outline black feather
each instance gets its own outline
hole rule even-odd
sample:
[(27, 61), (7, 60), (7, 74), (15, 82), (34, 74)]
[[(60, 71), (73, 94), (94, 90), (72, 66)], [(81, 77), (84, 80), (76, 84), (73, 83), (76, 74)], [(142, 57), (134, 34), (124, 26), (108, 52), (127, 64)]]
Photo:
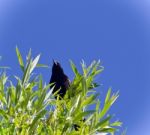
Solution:
[(63, 98), (66, 93), (66, 92), (70, 85), (70, 82), (68, 76), (64, 73), (63, 69), (60, 64), (59, 62), (55, 61), (53, 61), (52, 73), (50, 81), (50, 83), (55, 83), (49, 88), (53, 88), (51, 87), (55, 86), (52, 93), (56, 93), (54, 92), (58, 91), (57, 95), (54, 97), (57, 98), (58, 94), (60, 98)]

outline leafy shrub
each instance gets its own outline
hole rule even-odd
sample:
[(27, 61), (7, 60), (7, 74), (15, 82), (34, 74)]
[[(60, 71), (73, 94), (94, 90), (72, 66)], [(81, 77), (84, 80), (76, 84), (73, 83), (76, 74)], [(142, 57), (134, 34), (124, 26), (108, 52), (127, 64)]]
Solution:
[[(19, 64), (23, 73), (21, 78), (16, 76), (15, 77), (17, 81), (16, 85), (11, 81), (8, 78), (5, 72), (1, 72), (0, 77), (0, 134), (3, 135), (94, 135), (100, 133), (109, 133), (114, 134), (122, 123), (119, 121), (111, 122), (112, 115), (107, 115), (110, 108), (119, 96), (118, 93), (111, 94), (111, 89), (108, 90), (103, 107), (102, 108), (101, 102), (98, 97), (98, 93), (94, 89), (99, 86), (94, 81), (95, 76), (101, 73), (104, 69), (100, 66), (100, 62), (93, 61), (90, 66), (87, 67), (83, 61), (82, 66), (83, 73), (79, 73), (79, 72), (73, 62), (70, 62), (73, 71), (75, 76), (73, 81), (65, 96), (63, 100), (55, 99), (52, 93), (52, 89), (50, 90), (49, 88), (51, 84), (47, 85), (43, 83), (43, 80), (41, 75), (34, 76), (32, 73), (37, 66), (45, 66), (38, 63), (40, 55), (33, 59), (31, 57), (31, 52), (30, 50), (26, 60), (26, 63), (24, 63), (21, 55), (17, 47), (16, 50), (17, 55)], [(90, 109), (90, 105), (96, 106), (93, 110)], [(74, 126), (77, 125), (78, 129), (76, 131)]]

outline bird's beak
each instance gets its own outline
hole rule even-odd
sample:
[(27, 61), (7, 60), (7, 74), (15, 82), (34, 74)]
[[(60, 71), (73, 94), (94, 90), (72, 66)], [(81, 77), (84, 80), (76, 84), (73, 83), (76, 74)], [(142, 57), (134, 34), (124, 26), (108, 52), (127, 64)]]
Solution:
[(53, 59), (53, 64), (57, 65), (57, 61)]

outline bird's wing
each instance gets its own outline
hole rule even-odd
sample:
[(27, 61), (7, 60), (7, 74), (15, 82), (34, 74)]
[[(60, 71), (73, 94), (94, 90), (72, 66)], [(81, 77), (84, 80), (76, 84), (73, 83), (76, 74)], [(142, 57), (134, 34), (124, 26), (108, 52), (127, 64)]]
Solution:
[(66, 87), (67, 88), (70, 86), (71, 82), (68, 78), (67, 78), (65, 82), (64, 83), (64, 84)]

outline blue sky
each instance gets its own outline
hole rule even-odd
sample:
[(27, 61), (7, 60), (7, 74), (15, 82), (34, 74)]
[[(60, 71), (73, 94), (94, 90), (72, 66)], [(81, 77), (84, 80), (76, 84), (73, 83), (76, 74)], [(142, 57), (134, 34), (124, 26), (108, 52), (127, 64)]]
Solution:
[[(111, 110), (111, 113), (116, 114), (116, 118), (122, 120), (124, 123), (124, 128), (127, 128), (127, 134), (130, 135), (142, 135), (140, 134), (148, 135), (150, 131), (148, 127), (150, 124), (150, 116), (149, 118), (150, 111), (149, 107), (150, 97), (149, 84), (150, 76), (150, 64), (149, 60), (150, 56), (150, 4), (149, 0), (106, 0), (84, 1), (50, 1), (46, 0), (44, 1), (24, 0), (20, 1), (16, 0), (13, 1), (9, 0), (0, 0), (0, 54), (2, 58), (0, 65), (6, 65), (11, 67), (8, 74), (21, 74), (16, 57), (15, 50), (16, 44), (19, 48), (25, 58), (29, 49), (32, 48), (33, 54), (35, 56), (40, 53), (42, 54), (40, 62), (50, 65), (51, 67), (53, 58), (59, 60), (68, 76), (73, 80), (73, 74), (70, 67), (69, 62), (70, 59), (74, 61), (77, 66), (80, 67), (80, 63), (83, 58), (88, 65), (93, 60), (100, 59), (105, 69), (103, 73), (95, 79), (100, 83), (103, 84), (98, 90), (101, 94), (102, 97), (104, 97), (108, 87), (112, 87), (114, 92), (118, 90), (120, 91), (120, 97)], [(51, 71), (50, 69), (42, 69), (37, 71), (42, 73), (46, 82), (48, 82), (50, 77)]]

